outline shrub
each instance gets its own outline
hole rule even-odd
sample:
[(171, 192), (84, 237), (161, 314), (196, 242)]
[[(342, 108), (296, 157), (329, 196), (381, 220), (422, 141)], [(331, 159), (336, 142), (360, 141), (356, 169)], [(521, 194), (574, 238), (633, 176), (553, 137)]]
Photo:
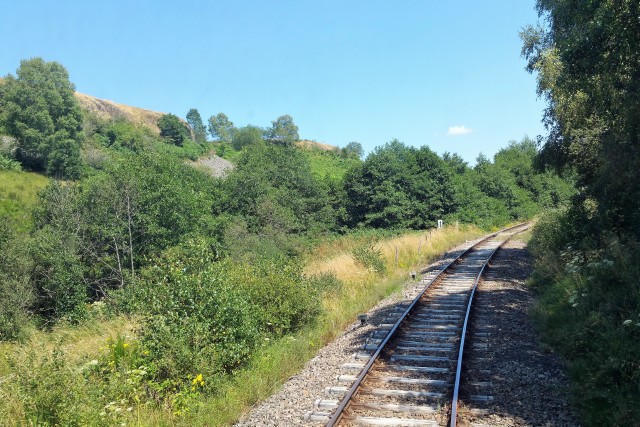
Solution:
[(259, 326), (262, 331), (279, 336), (296, 331), (309, 322), (313, 320), (320, 310), (320, 294), (319, 289), (314, 287), (314, 281), (304, 280), (298, 265), (287, 262), (270, 259), (259, 259), (251, 265), (245, 264), (237, 264), (231, 267), (229, 273), (235, 284), (252, 306), (257, 317)]
[(143, 270), (140, 277), (119, 299), (126, 309), (142, 313), (147, 316), (141, 332), (141, 341), (149, 350), (157, 370), (156, 381), (184, 379), (195, 371), (211, 376), (230, 372), (246, 361), (259, 341), (259, 331), (256, 317), (251, 311), (251, 307), (229, 277), (223, 264), (212, 262), (215, 256), (207, 242), (198, 238), (167, 251), (157, 264)]
[(352, 256), (356, 262), (373, 271), (383, 276), (386, 271), (386, 266), (381, 248), (376, 248), (374, 243), (369, 245), (359, 246), (352, 251)]
[(5, 218), (0, 221), (0, 341), (18, 338), (28, 318), (27, 311), (32, 303), (34, 296), (29, 277), (32, 265), (24, 244), (24, 240), (17, 237), (10, 222)]
[(16, 171), (20, 171), (23, 169), (22, 168), (19, 162), (0, 152), (0, 171), (3, 170)]

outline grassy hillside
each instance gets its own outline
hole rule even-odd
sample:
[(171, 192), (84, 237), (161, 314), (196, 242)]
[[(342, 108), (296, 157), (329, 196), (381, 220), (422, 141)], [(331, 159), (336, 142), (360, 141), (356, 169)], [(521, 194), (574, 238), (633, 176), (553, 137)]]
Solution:
[(107, 100), (96, 98), (82, 93), (76, 92), (75, 97), (84, 111), (91, 113), (103, 120), (124, 120), (147, 128), (157, 135), (160, 131), (157, 125), (157, 121), (164, 113), (133, 107)]
[(10, 218), (16, 225), (18, 231), (25, 231), (29, 229), (31, 221), (30, 215), (30, 211), (37, 202), (37, 193), (48, 184), (48, 179), (42, 175), (30, 172), (0, 171), (0, 218)]
[(343, 156), (335, 151), (331, 151), (315, 148), (307, 150), (307, 157), (310, 163), (312, 172), (316, 177), (321, 178), (328, 177), (334, 180), (339, 180), (344, 176), (348, 169), (360, 162), (360, 160), (356, 158)]

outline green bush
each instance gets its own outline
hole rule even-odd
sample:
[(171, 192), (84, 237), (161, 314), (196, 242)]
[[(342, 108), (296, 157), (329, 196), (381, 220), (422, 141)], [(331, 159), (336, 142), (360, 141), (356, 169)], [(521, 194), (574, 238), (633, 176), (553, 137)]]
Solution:
[(157, 368), (157, 381), (185, 378), (196, 371), (211, 376), (230, 372), (245, 362), (259, 341), (259, 330), (256, 317), (249, 304), (229, 277), (226, 266), (221, 263), (212, 262), (215, 253), (207, 242), (197, 239), (166, 252), (156, 264), (143, 270), (139, 279), (119, 298), (127, 309), (144, 314), (146, 318), (141, 333), (142, 342), (154, 358), (153, 362)]
[(13, 171), (20, 171), (23, 169), (22, 168), (19, 162), (9, 157), (3, 153), (0, 152), (0, 171), (4, 170)]
[(383, 276), (386, 271), (386, 267), (381, 248), (376, 248), (374, 244), (358, 246), (352, 251), (352, 255), (355, 261), (370, 270), (371, 270)]
[(28, 310), (34, 300), (34, 294), (29, 277), (32, 267), (32, 263), (27, 250), (24, 239), (17, 237), (10, 221), (5, 218), (0, 217), (0, 341), (14, 339), (20, 337), (22, 330), (28, 319)]
[(236, 286), (251, 305), (257, 317), (259, 326), (262, 331), (278, 336), (296, 331), (316, 317), (320, 310), (320, 293), (312, 281), (304, 280), (299, 267), (291, 262), (286, 262), (270, 259), (260, 259), (251, 265), (245, 264), (238, 264), (231, 266), (229, 273)]
[(600, 249), (587, 240), (574, 240), (576, 232), (568, 225), (575, 224), (574, 211), (563, 211), (544, 216), (535, 228), (531, 243), (536, 259), (536, 270), (533, 282), (541, 296), (534, 314), (544, 340), (558, 350), (570, 363), (570, 372), (573, 383), (575, 403), (582, 413), (585, 425), (636, 425), (640, 423), (640, 410), (636, 403), (640, 390), (640, 367), (637, 363), (640, 358), (640, 289), (637, 278), (640, 273), (640, 245), (629, 241), (624, 242), (616, 235), (605, 236)]

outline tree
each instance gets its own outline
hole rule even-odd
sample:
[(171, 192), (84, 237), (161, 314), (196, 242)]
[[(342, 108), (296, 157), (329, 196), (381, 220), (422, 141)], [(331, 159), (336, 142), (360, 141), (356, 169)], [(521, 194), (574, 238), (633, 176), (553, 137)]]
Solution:
[(583, 200), (592, 199), (598, 207), (596, 215), (591, 215), (592, 230), (585, 234), (591, 234), (613, 229), (640, 238), (640, 180), (637, 175), (640, 162), (640, 31), (640, 5), (634, 0), (579, 2), (564, 0), (537, 0), (537, 10), (548, 22), (548, 27), (528, 27), (520, 34), (523, 41), (522, 55), (528, 60), (527, 70), (537, 73), (539, 94), (548, 99), (544, 120), (549, 132), (542, 150), (542, 164), (575, 168)]
[(304, 153), (297, 149), (268, 144), (258, 144), (249, 146), (238, 160), (237, 165), (223, 184), (226, 201), (223, 207), (223, 211), (244, 217), (251, 231), (264, 233), (269, 230), (287, 233), (297, 233), (310, 230), (330, 228), (334, 219), (334, 214), (328, 202), (327, 189), (313, 175), (308, 161)]
[(256, 126), (248, 125), (237, 130), (234, 134), (231, 142), (234, 149), (239, 150), (249, 146), (259, 144), (263, 142), (262, 136), (263, 134), (263, 130)]
[(193, 140), (198, 143), (206, 143), (206, 129), (204, 125), (200, 114), (197, 109), (193, 108), (189, 110), (186, 116), (186, 120), (190, 127)]
[(82, 114), (74, 95), (74, 85), (70, 82), (67, 70), (58, 62), (45, 62), (41, 57), (23, 61), (17, 71), (17, 77), (7, 75), (4, 84), (0, 86), (0, 126), (17, 140), (16, 158), (26, 167), (38, 171), (43, 171), (50, 175), (66, 178), (78, 178), (81, 166), (80, 150)]
[(452, 212), (454, 207), (454, 194), (451, 185), (451, 175), (442, 159), (427, 147), (417, 149), (406, 146), (398, 140), (394, 140), (370, 154), (363, 163), (356, 166), (347, 173), (344, 180), (346, 196), (346, 208), (349, 226), (363, 225), (378, 228), (423, 228), (434, 225), (435, 221)]
[(348, 143), (342, 150), (343, 155), (347, 157), (354, 157), (360, 159), (364, 154), (364, 150), (361, 144), (358, 142), (353, 141), (353, 142)]
[(208, 129), (213, 139), (217, 140), (220, 142), (231, 142), (233, 136), (236, 130), (233, 123), (228, 118), (225, 114), (221, 112), (214, 116), (211, 116), (208, 121), (209, 123)]
[(185, 139), (188, 139), (190, 132), (186, 125), (176, 116), (172, 114), (165, 114), (158, 119), (157, 123), (160, 130), (160, 136), (164, 137), (166, 141), (177, 146), (182, 146)]
[(294, 124), (292, 116), (284, 115), (279, 117), (274, 121), (272, 121), (272, 127), (266, 130), (265, 135), (265, 139), (270, 142), (279, 145), (288, 146), (292, 146), (295, 142), (299, 140), (298, 127)]

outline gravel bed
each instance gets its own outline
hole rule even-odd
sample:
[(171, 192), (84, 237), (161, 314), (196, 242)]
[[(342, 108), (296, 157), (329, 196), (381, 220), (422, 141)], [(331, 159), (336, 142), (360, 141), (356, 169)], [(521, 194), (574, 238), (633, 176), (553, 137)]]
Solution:
[[(305, 421), (304, 416), (307, 412), (314, 411), (314, 404), (317, 399), (338, 399), (325, 394), (325, 387), (339, 385), (335, 377), (345, 373), (341, 368), (343, 364), (355, 361), (352, 355), (361, 350), (369, 332), (378, 324), (387, 322), (388, 314), (398, 307), (403, 306), (410, 302), (425, 285), (418, 282), (408, 282), (401, 293), (395, 294), (383, 300), (367, 313), (367, 324), (363, 326), (357, 321), (347, 327), (341, 336), (321, 349), (315, 357), (309, 361), (301, 371), (287, 380), (280, 390), (270, 397), (256, 406), (235, 425), (244, 427), (255, 426), (261, 427), (270, 426), (306, 426), (323, 425)], [(435, 262), (420, 271), (424, 278), (450, 260), (476, 241), (460, 245)]]
[[(493, 395), (493, 401), (485, 404), (463, 401), (459, 412), (464, 416), (462, 426), (579, 426), (577, 419), (571, 411), (566, 398), (568, 383), (564, 367), (559, 357), (544, 348), (537, 340), (536, 332), (528, 313), (534, 301), (534, 295), (525, 285), (525, 280), (531, 275), (532, 261), (524, 243), (514, 239), (506, 244), (497, 254), (486, 274), (486, 279), (479, 284), (472, 322), (472, 334), (474, 326), (491, 325), (486, 349), (469, 351), (469, 370), (473, 372), (475, 381), (490, 381), (489, 389), (484, 389), (479, 393)], [(481, 415), (473, 415), (472, 411), (481, 409), (488, 411)], [(474, 362), (474, 356), (486, 359)], [(475, 391), (466, 389), (467, 396)]]

